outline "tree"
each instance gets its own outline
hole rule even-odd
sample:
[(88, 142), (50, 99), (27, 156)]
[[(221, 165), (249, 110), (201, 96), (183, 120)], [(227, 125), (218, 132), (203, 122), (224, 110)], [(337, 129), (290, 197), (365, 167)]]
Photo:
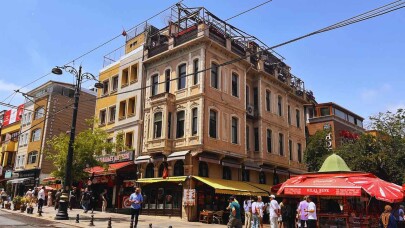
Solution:
[(351, 143), (346, 144), (339, 148), (337, 152), (347, 163), (352, 170), (358, 171), (371, 172), (382, 179), (399, 184), (403, 183), (405, 179), (404, 177), (405, 169), (404, 165), (405, 159), (405, 142), (404, 138), (405, 134), (405, 111), (401, 108), (395, 113), (388, 111), (384, 113), (380, 113), (374, 116), (370, 117), (371, 122), (370, 127), (374, 130), (373, 134), (362, 134), (359, 139)]
[[(94, 120), (85, 120), (89, 126), (88, 129), (77, 134), (75, 138), (72, 171), (72, 180), (73, 182), (81, 180), (88, 177), (88, 173), (82, 171), (86, 168), (103, 164), (96, 159), (95, 156), (100, 155), (103, 150), (110, 154), (115, 146), (112, 142), (107, 142), (108, 134), (105, 130), (98, 128), (92, 128)], [(48, 148), (46, 151), (46, 158), (52, 162), (57, 169), (51, 173), (52, 176), (63, 179), (65, 172), (65, 168), (69, 141), (69, 137), (67, 134), (61, 133), (47, 142)]]
[(332, 154), (332, 151), (328, 149), (327, 144), (328, 142), (326, 138), (330, 131), (324, 130), (320, 131), (318, 131), (313, 135), (309, 137), (305, 151), (304, 156), (304, 161), (307, 165), (309, 171), (312, 172), (317, 172), (320, 168), (328, 155)]

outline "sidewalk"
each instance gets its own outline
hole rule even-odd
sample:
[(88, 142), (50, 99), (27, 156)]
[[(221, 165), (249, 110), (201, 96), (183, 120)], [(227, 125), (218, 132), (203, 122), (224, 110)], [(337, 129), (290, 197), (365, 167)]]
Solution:
[[(129, 228), (130, 222), (130, 216), (121, 214), (113, 213), (106, 213), (95, 211), (93, 215), (90, 210), (86, 215), (81, 209), (73, 209), (72, 211), (68, 211), (70, 220), (53, 220), (57, 212), (53, 207), (48, 207), (44, 206), (43, 210), (42, 217), (38, 216), (36, 207), (34, 210), (34, 214), (21, 213), (20, 211), (15, 211), (11, 210), (1, 209), (2, 211), (20, 215), (25, 216), (33, 217), (49, 221), (57, 222), (66, 225), (66, 227), (89, 227), (91, 216), (94, 215), (94, 223), (95, 227), (107, 227), (109, 218), (112, 217), (112, 224), (111, 224), (113, 228)], [(198, 227), (205, 228), (203, 227), (220, 228), (226, 228), (226, 225), (212, 224), (205, 224), (198, 222), (188, 222), (178, 217), (156, 216), (152, 216), (140, 215), (139, 219), (138, 228), (148, 228), (151, 223), (153, 228), (168, 228), (170, 225), (174, 228), (183, 228)], [(79, 223), (76, 223), (76, 215), (79, 214)]]

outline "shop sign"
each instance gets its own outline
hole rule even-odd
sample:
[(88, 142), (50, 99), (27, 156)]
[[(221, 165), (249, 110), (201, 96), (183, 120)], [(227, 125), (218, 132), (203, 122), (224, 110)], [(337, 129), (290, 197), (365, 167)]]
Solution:
[(23, 172), (25, 173), (21, 172), (19, 174), (19, 178), (27, 178), (31, 177), (35, 178), (36, 176), (36, 171), (32, 172)]
[(287, 195), (314, 195), (333, 196), (361, 196), (361, 188), (313, 188), (309, 187), (311, 188), (285, 188), (284, 193)]
[(326, 142), (326, 147), (328, 150), (332, 150), (332, 133), (328, 133), (325, 138)]
[(7, 170), (5, 173), (4, 179), (5, 178), (11, 178), (12, 176), (12, 170)]
[(183, 205), (186, 206), (194, 206), (196, 203), (196, 190), (194, 189), (184, 189), (183, 198)]
[(99, 161), (105, 163), (116, 163), (120, 162), (129, 161), (133, 160), (133, 151), (125, 151), (127, 152), (123, 152), (116, 155), (110, 155), (100, 156), (96, 158)]
[(115, 177), (114, 179), (115, 176), (111, 175), (105, 175), (101, 176), (97, 176), (93, 178), (92, 183), (93, 184), (109, 183), (113, 181), (114, 181)]
[(131, 203), (129, 201), (130, 196), (123, 196), (122, 201), (122, 208), (129, 208), (131, 207)]

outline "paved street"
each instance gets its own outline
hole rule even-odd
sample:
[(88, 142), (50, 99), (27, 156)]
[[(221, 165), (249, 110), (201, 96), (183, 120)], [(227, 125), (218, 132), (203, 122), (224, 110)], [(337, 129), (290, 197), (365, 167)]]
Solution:
[[(82, 210), (75, 209), (75, 210), (69, 212), (70, 221), (56, 221), (53, 219), (56, 213), (53, 208), (44, 207), (44, 212), (42, 218), (35, 214), (36, 208), (32, 215), (15, 211), (0, 209), (0, 227), (55, 227), (89, 227), (91, 215), (91, 213), (84, 214)], [(205, 224), (198, 222), (188, 222), (180, 218), (156, 216), (140, 216), (138, 227), (141, 228), (148, 228), (151, 223), (153, 228), (166, 228), (170, 226), (174, 228), (204, 227), (217, 228), (225, 228), (227, 225), (209, 224)], [(109, 217), (112, 217), (112, 227), (124, 228), (128, 228), (130, 223), (130, 216), (121, 214), (94, 212), (94, 223), (95, 227), (107, 227)], [(80, 217), (80, 222), (76, 224), (75, 219), (78, 213)], [(45, 219), (47, 223), (43, 223)]]

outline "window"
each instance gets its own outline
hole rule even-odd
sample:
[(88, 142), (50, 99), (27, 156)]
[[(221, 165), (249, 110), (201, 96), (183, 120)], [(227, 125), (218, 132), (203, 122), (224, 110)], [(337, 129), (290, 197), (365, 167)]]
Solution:
[(194, 70), (193, 79), (193, 83), (194, 85), (198, 84), (199, 79), (198, 75), (199, 77), (198, 73), (199, 69), (199, 60), (197, 59), (195, 59), (193, 63)]
[(266, 177), (264, 172), (262, 170), (259, 174), (259, 183), (262, 184), (266, 184)]
[(19, 133), (18, 131), (16, 132), (11, 133), (11, 141), (17, 142), (18, 141)]
[(136, 103), (136, 99), (137, 98), (133, 97), (129, 99), (128, 102), (128, 112), (127, 110), (128, 116), (134, 116), (135, 114)]
[(100, 124), (101, 125), (107, 124), (106, 123), (106, 110), (104, 109), (105, 110), (100, 110), (99, 116)]
[(133, 132), (127, 132), (126, 135), (125, 140), (125, 144), (127, 148), (132, 149), (133, 147)]
[(248, 86), (246, 86), (246, 95), (245, 93), (246, 99), (246, 105), (247, 107), (250, 103), (250, 99), (249, 101), (250, 97), (250, 93), (249, 95), (250, 91)]
[(219, 69), (218, 70), (219, 66), (217, 64), (213, 63), (211, 65), (211, 87), (218, 89), (219, 89), (219, 77), (218, 73)]
[(280, 96), (278, 96), (278, 115), (281, 116), (282, 116), (283, 112), (282, 114), (282, 97)]
[(179, 138), (184, 137), (184, 129), (185, 125), (184, 127), (185, 119), (185, 111), (181, 111), (177, 112), (177, 125), (176, 134), (176, 138)]
[(159, 167), (158, 173), (158, 177), (162, 177), (163, 175), (164, 169), (166, 168), (167, 170), (168, 164), (166, 162), (162, 162), (160, 166)]
[(183, 89), (185, 88), (186, 84), (186, 64), (183, 64), (178, 67), (178, 90)]
[(299, 142), (297, 145), (297, 150), (298, 162), (300, 162), (301, 164), (302, 160), (302, 146)]
[(171, 73), (170, 69), (167, 69), (165, 72), (165, 92), (168, 93), (170, 92), (170, 77)]
[(113, 77), (112, 78), (112, 91), (117, 91), (118, 87), (118, 75), (117, 75)]
[(197, 134), (198, 124), (198, 110), (197, 108), (193, 108), (192, 111), (192, 135), (196, 135)]
[(279, 154), (280, 156), (284, 156), (284, 135), (281, 133), (279, 133)]
[(198, 175), (202, 177), (208, 177), (209, 175), (208, 166), (206, 162), (200, 161), (199, 164), (199, 170)]
[(320, 112), (321, 116), (329, 116), (330, 114), (330, 108), (328, 107), (322, 107), (324, 108), (320, 108)]
[(267, 129), (267, 152), (271, 153), (272, 151), (272, 131), (269, 129)]
[(40, 140), (41, 134), (41, 129), (36, 129), (32, 131), (31, 141), (33, 142), (38, 141)]
[(239, 95), (239, 84), (238, 86), (239, 82), (238, 84), (239, 80), (239, 76), (235, 73), (232, 73), (232, 96), (238, 97)]
[(34, 115), (34, 120), (44, 117), (45, 111), (43, 107), (40, 107), (36, 109)]
[(116, 106), (113, 106), (109, 108), (109, 122), (111, 123), (115, 122), (116, 112)]
[(154, 167), (153, 163), (149, 163), (146, 168), (145, 174), (145, 178), (154, 178)]
[(292, 140), (289, 140), (289, 159), (290, 161), (293, 160), (293, 157), (292, 150), (293, 152), (292, 147), (293, 143), (292, 145)]
[(256, 88), (255, 86), (253, 90), (254, 96), (254, 106), (255, 110), (258, 110), (259, 106), (258, 90), (257, 86)]
[(248, 151), (250, 148), (250, 141), (249, 136), (250, 138), (250, 131), (249, 133), (250, 130), (248, 126), (246, 126), (246, 147)]
[(25, 162), (25, 159), (26, 155), (22, 155), (21, 160), (21, 165), (22, 167)]
[(296, 124), (299, 129), (300, 127), (300, 110), (297, 109), (296, 112)]
[(353, 124), (355, 124), (355, 120), (353, 116), (349, 115), (348, 116), (348, 121)]
[(126, 117), (126, 102), (125, 100), (120, 102), (119, 113), (119, 119), (122, 120), (120, 119), (125, 119)]
[(124, 87), (128, 85), (129, 78), (128, 77), (128, 68), (127, 68), (122, 71), (121, 87)]
[(288, 118), (288, 124), (291, 125), (291, 114), (290, 105), (288, 105), (288, 111), (287, 109), (288, 114), (287, 112)]
[(172, 127), (172, 114), (170, 111), (168, 114), (168, 138), (171, 139), (172, 137), (172, 130), (170, 129), (172, 129), (171, 125)]
[(232, 175), (230, 167), (224, 166), (223, 167), (223, 179), (227, 180), (231, 180), (232, 179)]
[(334, 114), (340, 118), (346, 120), (347, 120), (347, 114), (344, 112), (338, 109), (334, 108)]
[(29, 136), (28, 138), (29, 134), (28, 132), (26, 133), (25, 134), (24, 141), (24, 145), (27, 145), (28, 144)]
[(27, 112), (26, 124), (32, 123), (31, 122), (32, 114), (30, 111), (28, 114)]
[(162, 129), (162, 112), (159, 112), (154, 114), (154, 138), (159, 138), (161, 137)]
[(28, 156), (27, 164), (32, 164), (37, 162), (38, 153), (37, 151), (33, 151), (29, 153)]
[(254, 143), (255, 143), (254, 147), (255, 151), (259, 151), (259, 130), (258, 128), (254, 128)]
[(175, 164), (174, 163), (174, 168), (173, 172), (174, 170), (173, 176), (184, 176), (184, 162), (181, 160), (177, 160)]
[(132, 65), (131, 68), (130, 83), (133, 83), (137, 81), (138, 77), (138, 65), (136, 64), (134, 65)]
[(242, 173), (242, 181), (246, 181), (249, 182), (250, 180), (250, 174), (249, 170), (248, 170), (244, 167), (243, 166)]
[(238, 142), (238, 119), (236, 117), (232, 117), (232, 134), (231, 132), (232, 138), (232, 143), (237, 144)]
[(151, 92), (152, 96), (156, 95), (158, 92), (158, 85), (159, 87), (158, 80), (158, 74), (156, 74), (152, 76), (152, 83)]
[(19, 168), (20, 166), (21, 159), (20, 156), (17, 156), (16, 164), (16, 168)]
[(109, 91), (109, 80), (105, 80), (104, 82), (103, 80), (103, 84), (102, 95), (107, 95)]
[(358, 119), (356, 119), (356, 122), (357, 126), (361, 127), (362, 129), (363, 127), (363, 121)]
[(217, 138), (217, 112), (213, 110), (210, 110), (210, 117), (209, 130), (209, 134), (211, 138)]
[(266, 111), (271, 111), (271, 95), (270, 91), (266, 90), (266, 96), (265, 94), (266, 104)]

